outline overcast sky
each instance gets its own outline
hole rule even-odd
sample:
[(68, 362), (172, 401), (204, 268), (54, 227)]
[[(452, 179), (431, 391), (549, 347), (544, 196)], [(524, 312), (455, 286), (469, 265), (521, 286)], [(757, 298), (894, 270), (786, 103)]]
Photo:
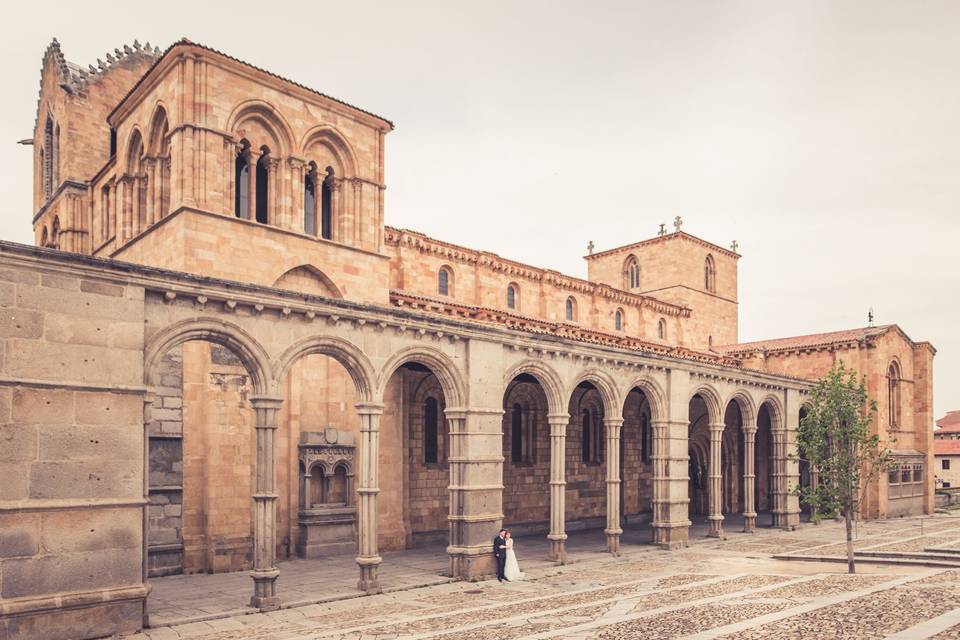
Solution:
[(960, 406), (960, 277), (957, 270), (960, 218), (960, 2), (722, 2), (350, 2), (346, 3), (158, 2), (17, 2), (5, 7), (0, 52), (4, 65), (4, 98), (0, 103), (0, 138), (9, 146), (0, 159), (0, 190), (5, 202), (0, 238), (31, 243), (31, 149), (14, 143), (33, 134), (42, 53), (55, 35), (68, 59), (84, 66), (134, 38), (164, 46), (185, 36), (384, 116), (397, 125), (387, 138), (386, 223), (584, 277), (583, 253), (589, 240), (600, 250), (649, 237), (679, 214), (685, 219), (684, 230), (720, 245), (739, 242), (740, 337), (743, 341), (864, 326), (872, 305), (878, 323), (897, 323), (915, 340), (929, 340), (937, 347), (935, 401), (937, 417)]

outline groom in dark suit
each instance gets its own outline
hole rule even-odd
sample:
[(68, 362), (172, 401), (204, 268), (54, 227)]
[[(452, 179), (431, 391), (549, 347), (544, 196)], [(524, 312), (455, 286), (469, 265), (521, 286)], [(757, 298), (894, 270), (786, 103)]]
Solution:
[(504, 574), (506, 558), (506, 541), (504, 535), (507, 529), (501, 529), (493, 541), (493, 550), (495, 558), (497, 562), (497, 577), (500, 582), (507, 580)]

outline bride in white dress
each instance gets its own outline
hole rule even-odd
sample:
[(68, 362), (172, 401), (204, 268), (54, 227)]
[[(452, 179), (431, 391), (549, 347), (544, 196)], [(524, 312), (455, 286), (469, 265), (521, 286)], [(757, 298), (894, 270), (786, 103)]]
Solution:
[(524, 580), (525, 575), (520, 569), (514, 549), (514, 543), (511, 532), (506, 532), (506, 558), (504, 572), (505, 577), (510, 581), (519, 581)]

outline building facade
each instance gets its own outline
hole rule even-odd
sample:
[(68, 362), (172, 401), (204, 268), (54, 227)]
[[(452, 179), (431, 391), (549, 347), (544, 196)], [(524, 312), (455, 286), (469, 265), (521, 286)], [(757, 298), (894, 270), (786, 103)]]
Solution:
[(948, 411), (945, 416), (936, 421), (933, 439), (935, 487), (946, 489), (960, 487), (960, 411)]
[(932, 348), (891, 327), (857, 351), (801, 349), (795, 354), (737, 343), (737, 254), (680, 230), (586, 257), (588, 278), (576, 278), (385, 225), (383, 157), (390, 121), (186, 39), (162, 51), (135, 43), (85, 71), (66, 61), (55, 40), (44, 56), (34, 147), (36, 248), (0, 244), (0, 302), (6, 309), (0, 402), (4, 442), (0, 470), (12, 481), (0, 487), (0, 611), (5, 629), (44, 638), (66, 629), (92, 636), (138, 628), (144, 622), (150, 577), (179, 573), (250, 570), (256, 608), (279, 607), (277, 558), (356, 554), (361, 591), (377, 592), (381, 552), (441, 541), (447, 545), (451, 576), (469, 579), (491, 574), (490, 536), (503, 524), (550, 538), (552, 558), (564, 561), (567, 530), (596, 528), (616, 555), (624, 526), (650, 525), (652, 542), (671, 549), (687, 543), (691, 522), (702, 518), (717, 537), (732, 514), (748, 533), (760, 524), (795, 527), (801, 512), (793, 487), (810, 479), (795, 457), (795, 436), (809, 382), (835, 357), (852, 358), (876, 384), (895, 361), (899, 438), (913, 437), (903, 461), (911, 466), (910, 496), (895, 496), (880, 481), (869, 516), (932, 510), (931, 450), (918, 425), (929, 408)]

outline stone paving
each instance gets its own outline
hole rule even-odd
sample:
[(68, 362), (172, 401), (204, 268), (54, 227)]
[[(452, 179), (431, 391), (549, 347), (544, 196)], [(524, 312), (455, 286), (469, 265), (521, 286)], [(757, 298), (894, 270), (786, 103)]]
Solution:
[[(538, 560), (538, 545), (518, 543), (518, 553), (529, 580), (509, 584), (448, 582), (416, 588), (403, 588), (403, 580), (422, 584), (424, 571), (442, 571), (443, 553), (438, 562), (425, 552), (399, 554), (393, 559), (395, 592), (288, 608), (268, 613), (251, 613), (150, 629), (128, 640), (421, 640), (536, 640), (550, 638), (573, 640), (626, 640), (661, 638), (752, 640), (863, 638), (960, 639), (960, 570), (860, 563), (857, 575), (846, 575), (842, 564), (774, 560), (771, 556), (786, 550), (803, 554), (841, 544), (844, 526), (835, 522), (802, 526), (795, 532), (761, 530), (755, 534), (727, 533), (727, 539), (696, 539), (688, 549), (670, 552), (637, 545), (626, 548), (619, 559), (594, 551), (591, 535), (572, 542), (574, 563), (560, 567)], [(922, 537), (915, 519), (860, 524), (858, 544), (864, 547), (895, 545), (898, 539), (912, 548), (938, 539), (960, 540), (960, 517), (939, 516), (925, 520)], [(323, 570), (315, 573), (288, 571), (288, 587), (312, 598), (305, 575), (322, 581)]]

